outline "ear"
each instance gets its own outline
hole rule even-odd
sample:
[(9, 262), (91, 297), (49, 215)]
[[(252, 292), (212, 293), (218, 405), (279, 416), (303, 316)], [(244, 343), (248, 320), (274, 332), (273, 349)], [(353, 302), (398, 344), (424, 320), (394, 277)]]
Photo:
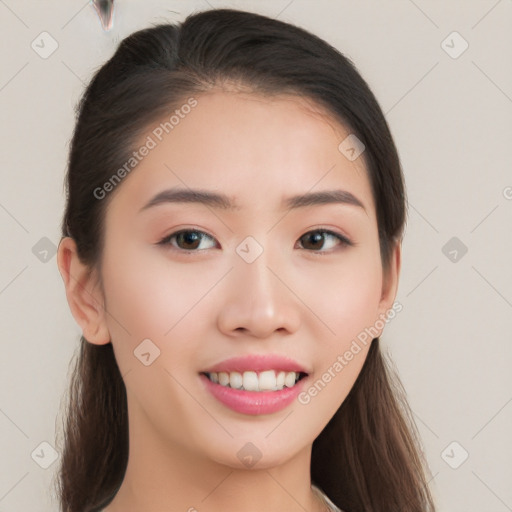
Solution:
[(96, 274), (91, 268), (80, 261), (77, 251), (76, 241), (69, 237), (64, 237), (59, 244), (57, 256), (57, 264), (65, 285), (66, 295), (73, 317), (82, 329), (84, 338), (90, 343), (100, 345), (110, 343), (110, 334), (107, 327), (103, 293), (97, 282)]
[(383, 274), (381, 298), (380, 300), (378, 309), (379, 319), (385, 318), (387, 311), (392, 309), (395, 300), (398, 287), (399, 277), (401, 265), (401, 240), (397, 240), (394, 244), (390, 257), (388, 267), (384, 270)]

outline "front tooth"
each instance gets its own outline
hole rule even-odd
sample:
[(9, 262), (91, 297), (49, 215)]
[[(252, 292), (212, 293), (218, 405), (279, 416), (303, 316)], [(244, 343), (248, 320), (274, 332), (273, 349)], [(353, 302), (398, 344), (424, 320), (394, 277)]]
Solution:
[(243, 383), (243, 378), (241, 373), (237, 372), (232, 372), (229, 374), (230, 384), (231, 388), (239, 389), (242, 387)]
[(269, 371), (264, 371), (259, 374), (259, 390), (273, 390), (276, 386), (276, 378), (274, 370), (267, 370)]
[(230, 380), (229, 374), (226, 372), (219, 372), (218, 375), (218, 381), (220, 385), (226, 386), (229, 384)]
[(259, 390), (259, 385), (258, 376), (256, 372), (251, 371), (247, 371), (243, 373), (243, 386), (245, 390), (250, 391), (255, 391)]
[(276, 386), (278, 389), (282, 389), (285, 383), (285, 377), (286, 373), (284, 371), (280, 371), (277, 376), (276, 381)]
[(284, 383), (286, 387), (291, 387), (295, 385), (296, 375), (296, 373), (294, 372), (287, 372), (285, 376), (285, 381)]

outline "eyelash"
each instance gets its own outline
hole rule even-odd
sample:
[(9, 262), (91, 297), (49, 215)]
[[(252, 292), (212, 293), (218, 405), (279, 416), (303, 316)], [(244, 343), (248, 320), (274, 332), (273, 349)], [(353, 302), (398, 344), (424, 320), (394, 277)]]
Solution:
[[(182, 233), (198, 233), (207, 237), (213, 240), (216, 240), (214, 238), (201, 230), (193, 229), (182, 229), (164, 237), (156, 245), (169, 246), (170, 249), (185, 254), (191, 254), (203, 252), (204, 250), (187, 250), (175, 247), (170, 244), (170, 241), (178, 235)], [(315, 229), (304, 233), (299, 239), (304, 237), (306, 235), (314, 233), (320, 233), (331, 236), (338, 239), (341, 247), (355, 246), (355, 244), (345, 236), (327, 229), (321, 228)], [(331, 249), (327, 251), (323, 251), (319, 250), (317, 251), (305, 249), (307, 251), (319, 256), (323, 256), (332, 253), (334, 249)]]

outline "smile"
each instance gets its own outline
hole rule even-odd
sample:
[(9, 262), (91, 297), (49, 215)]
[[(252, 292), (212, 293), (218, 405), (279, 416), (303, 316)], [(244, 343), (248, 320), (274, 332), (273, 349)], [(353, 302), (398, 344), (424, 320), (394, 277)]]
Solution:
[(307, 375), (307, 373), (291, 371), (290, 372), (271, 370), (267, 370), (259, 372), (254, 371), (236, 372), (204, 372), (203, 374), (212, 382), (222, 386), (240, 390), (261, 392), (264, 391), (280, 391), (286, 387), (289, 388), (293, 387), (296, 383)]

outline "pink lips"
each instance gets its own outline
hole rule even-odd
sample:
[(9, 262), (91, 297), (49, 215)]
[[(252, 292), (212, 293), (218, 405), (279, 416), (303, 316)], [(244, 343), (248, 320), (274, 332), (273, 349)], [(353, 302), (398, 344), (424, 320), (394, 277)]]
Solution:
[(252, 371), (259, 372), (267, 370), (272, 370), (289, 372), (294, 371), (298, 373), (309, 373), (306, 369), (290, 358), (283, 356), (269, 354), (265, 355), (256, 355), (236, 357), (225, 360), (215, 365), (208, 369), (203, 371), (203, 373), (220, 372), (229, 372), (234, 371), (242, 373), (246, 371)]
[(270, 414), (283, 409), (292, 403), (301, 391), (304, 385), (305, 379), (300, 380), (291, 388), (284, 388), (279, 391), (248, 391), (227, 387), (210, 381), (206, 375), (201, 374), (200, 378), (210, 393), (220, 402), (229, 408), (241, 414), (254, 415)]
[(238, 372), (253, 371), (258, 372), (269, 370), (303, 373), (309, 373), (300, 365), (290, 358), (274, 355), (254, 355), (248, 356), (231, 358), (215, 365), (200, 374), (200, 378), (207, 390), (220, 402), (229, 408), (241, 414), (254, 415), (270, 414), (281, 410), (290, 405), (301, 391), (307, 378), (300, 379), (292, 388), (285, 387), (281, 390), (271, 391), (250, 391), (235, 389), (212, 382), (204, 373), (219, 372)]

